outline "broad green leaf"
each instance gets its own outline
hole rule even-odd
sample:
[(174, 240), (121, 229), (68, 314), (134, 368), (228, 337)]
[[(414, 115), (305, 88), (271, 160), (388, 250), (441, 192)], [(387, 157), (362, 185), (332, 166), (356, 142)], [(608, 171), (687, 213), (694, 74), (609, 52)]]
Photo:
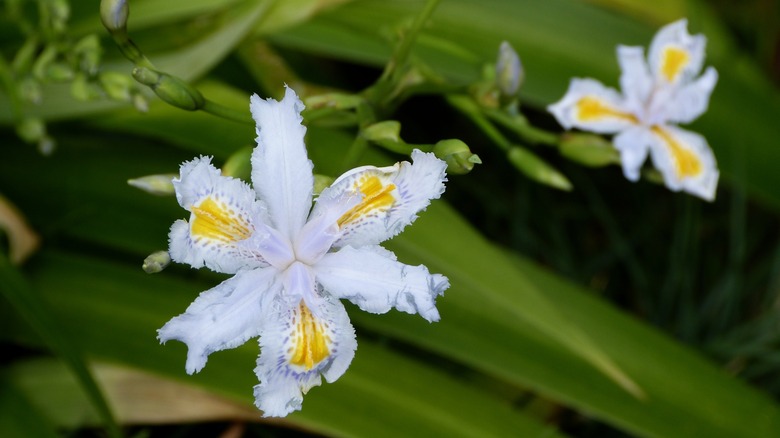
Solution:
[(4, 370), (0, 370), (0, 436), (9, 437), (21, 437), (32, 436), (42, 438), (56, 438), (60, 436), (51, 422), (29, 399), (24, 392), (14, 384)]
[[(446, 272), (453, 285), (438, 303), (443, 319), (436, 326), (416, 323), (401, 324), (396, 315), (386, 315), (383, 319), (358, 314), (355, 319), (360, 323), (462, 361), (474, 367), (513, 382), (534, 388), (639, 435), (671, 437), (738, 437), (775, 436), (780, 429), (780, 411), (772, 401), (722, 372), (697, 355), (643, 324), (621, 313), (582, 290), (524, 260), (512, 263), (500, 257), (498, 251), (473, 232), (454, 211), (441, 204), (433, 204), (418, 221), (390, 244), (401, 260), (412, 263), (423, 262), (432, 270)], [(599, 347), (648, 394), (641, 400), (628, 395), (571, 353), (551, 342), (548, 335), (515, 314), (519, 297), (518, 281), (544, 292), (566, 318), (596, 341)], [(485, 299), (487, 287), (504, 296), (505, 303)]]
[[(184, 310), (197, 293), (209, 286), (166, 275), (149, 276), (138, 269), (72, 253), (47, 252), (39, 257), (30, 272), (36, 288), (45, 296), (74, 337), (92, 356), (141, 368), (203, 386), (230, 399), (246, 404), (252, 402), (252, 386), (257, 383), (253, 371), (258, 350), (254, 341), (234, 350), (216, 353), (210, 357), (208, 366), (199, 375), (187, 376), (184, 371), (185, 346), (174, 342), (159, 346), (154, 331), (169, 319)], [(558, 436), (553, 430), (525, 416), (506, 402), (459, 381), (432, 365), (424, 365), (360, 336), (357, 356), (347, 373), (335, 383), (314, 389), (307, 394), (302, 411), (291, 415), (286, 421), (318, 432), (341, 436), (505, 436), (509, 434), (524, 436)], [(10, 329), (23, 338), (25, 333), (17, 327)]]
[(111, 410), (102, 393), (87, 367), (80, 350), (61, 330), (60, 323), (38, 294), (29, 286), (27, 282), (10, 262), (4, 254), (0, 254), (0, 294), (23, 319), (43, 340), (46, 346), (59, 355), (68, 365), (88, 395), (91, 402), (95, 407), (110, 437), (118, 438), (122, 436), (113, 417)]

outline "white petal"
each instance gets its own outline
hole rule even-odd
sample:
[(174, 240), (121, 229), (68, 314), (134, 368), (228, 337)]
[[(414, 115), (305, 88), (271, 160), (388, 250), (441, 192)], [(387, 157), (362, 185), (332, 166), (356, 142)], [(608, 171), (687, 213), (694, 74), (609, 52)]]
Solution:
[(652, 137), (651, 132), (646, 128), (642, 126), (637, 126), (626, 130), (615, 136), (613, 143), (620, 153), (621, 163), (624, 175), (628, 179), (635, 182), (639, 180), (641, 168), (647, 157), (651, 144), (655, 141)]
[(621, 95), (613, 89), (606, 87), (596, 80), (574, 78), (571, 82), (568, 90), (562, 99), (554, 104), (548, 106), (548, 110), (553, 114), (561, 125), (567, 129), (576, 128), (599, 133), (616, 133), (636, 124), (637, 116), (631, 113), (630, 109)]
[(435, 299), (450, 286), (447, 278), (439, 274), (430, 274), (425, 266), (409, 266), (396, 261), (392, 253), (378, 246), (374, 246), (357, 249), (347, 246), (337, 252), (327, 254), (314, 268), (317, 280), (329, 294), (339, 298), (345, 298), (356, 304), (363, 310), (374, 313), (384, 313), (393, 308), (412, 314), (418, 313), (429, 321), (439, 321), (439, 313), (435, 306)]
[(256, 270), (242, 271), (215, 287), (202, 293), (187, 309), (185, 313), (173, 318), (158, 331), (158, 339), (163, 343), (172, 339), (185, 343), (188, 347), (186, 370), (189, 374), (199, 371), (205, 366), (209, 353), (239, 346), (251, 338), (259, 335), (266, 305), (262, 301), (263, 297), (276, 295), (281, 286), (275, 279), (276, 271), (271, 268), (261, 268)]
[(371, 166), (366, 166), (354, 169), (341, 176), (328, 188), (323, 191), (319, 197), (312, 213), (314, 217), (334, 208), (343, 208), (343, 200), (352, 196), (361, 196), (359, 203), (340, 216), (337, 222), (340, 228), (340, 237), (334, 244), (334, 248), (347, 245), (358, 246), (377, 244), (396, 235), (417, 218), (417, 214), (428, 206), (431, 200), (439, 198), (444, 190), (446, 163), (430, 153), (425, 153), (415, 150), (412, 154), (413, 163), (402, 162), (390, 167), (379, 168)]
[(267, 265), (256, 249), (256, 240), (263, 236), (255, 230), (263, 225), (265, 214), (263, 204), (255, 200), (255, 194), (248, 185), (237, 179), (222, 176), (218, 170), (210, 164), (210, 158), (202, 157), (182, 164), (179, 177), (173, 180), (176, 195), (180, 205), (191, 212), (189, 222), (182, 220), (176, 221), (173, 225), (169, 236), (171, 257), (176, 262), (189, 264), (195, 268), (206, 266), (218, 272), (234, 273), (240, 269), (258, 267)]
[(275, 309), (269, 316), (260, 337), (261, 352), (255, 371), (261, 383), (255, 387), (256, 406), (267, 416), (281, 417), (301, 408), (303, 396), (310, 388), (321, 385), (321, 375), (329, 382), (334, 382), (345, 372), (352, 360), (357, 346), (354, 331), (343, 305), (337, 299), (325, 298), (320, 302), (316, 311), (308, 309), (302, 301), (291, 300), (287, 297), (280, 297), (275, 303)]
[(694, 76), (698, 74), (702, 67), (705, 53), (706, 39), (703, 35), (689, 35), (687, 29), (687, 20), (682, 19), (660, 29), (651, 43), (649, 51), (649, 62), (651, 71), (658, 82), (668, 84), (677, 84), (684, 83)]
[(621, 70), (620, 83), (622, 92), (626, 99), (626, 104), (632, 113), (637, 114), (642, 114), (653, 87), (653, 79), (650, 73), (645, 58), (643, 47), (632, 47), (619, 45), (617, 49), (617, 56)]
[(302, 124), (301, 112), (305, 107), (292, 89), (287, 88), (284, 99), (279, 102), (272, 99), (264, 100), (255, 95), (251, 97), (250, 109), (257, 124), (257, 145), (252, 155), (252, 182), (259, 196), (267, 205), (272, 225), (291, 241), (304, 224), (311, 207), (313, 185), (312, 164), (308, 158), (304, 142), (306, 129)]
[(709, 67), (702, 76), (690, 83), (684, 85), (680, 87), (669, 101), (663, 110), (665, 121), (676, 123), (689, 123), (697, 118), (707, 110), (709, 104), (710, 96), (718, 80), (718, 75), (716, 71), (713, 67)]
[(651, 147), (651, 156), (655, 165), (664, 177), (664, 181), (668, 188), (674, 191), (683, 190), (709, 201), (714, 200), (719, 174), (714, 156), (705, 138), (698, 134), (669, 125), (652, 128), (654, 142)]

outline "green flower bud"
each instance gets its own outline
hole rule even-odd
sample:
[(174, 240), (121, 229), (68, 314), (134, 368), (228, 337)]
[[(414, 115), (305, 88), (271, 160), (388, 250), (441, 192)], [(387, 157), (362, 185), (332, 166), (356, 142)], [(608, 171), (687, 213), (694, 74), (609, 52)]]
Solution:
[(97, 73), (102, 55), (102, 49), (100, 45), (99, 39), (96, 34), (91, 34), (78, 41), (74, 47), (74, 52), (78, 54), (80, 58), (80, 66), (81, 70), (90, 75), (95, 75)]
[(467, 174), (472, 170), (475, 164), (482, 164), (481, 160), (477, 155), (472, 153), (467, 145), (459, 139), (446, 139), (438, 142), (434, 147), (433, 151), (436, 156), (444, 160), (448, 164), (447, 172), (451, 174)]
[(177, 174), (159, 174), (155, 175), (150, 175), (128, 180), (129, 185), (142, 190), (148, 193), (159, 196), (171, 196), (175, 194), (174, 187), (172, 181), (173, 178), (177, 177)]
[(334, 182), (334, 178), (324, 175), (318, 174), (314, 174), (314, 184), (313, 193), (318, 196), (322, 191), (329, 187)]
[(100, 6), (100, 16), (103, 24), (110, 33), (118, 32), (122, 33), (126, 32), (126, 28), (129, 11), (128, 5), (126, 0), (102, 0)]
[(160, 99), (172, 105), (185, 110), (194, 111), (203, 107), (205, 100), (199, 91), (180, 79), (165, 73), (155, 71), (151, 69), (143, 67), (137, 67), (133, 69), (133, 77), (139, 82), (150, 87)]
[(148, 112), (149, 106), (148, 99), (139, 92), (136, 91), (132, 93), (132, 102), (137, 111), (144, 113)]
[(74, 79), (74, 71), (68, 64), (60, 62), (53, 62), (47, 66), (45, 75), (47, 80), (55, 82), (66, 82)]
[(103, 92), (100, 86), (82, 73), (77, 73), (71, 84), (71, 93), (74, 98), (83, 101), (95, 100), (103, 97)]
[(98, 80), (103, 90), (110, 99), (118, 101), (131, 101), (131, 90), (133, 89), (134, 83), (132, 79), (125, 74), (117, 72), (107, 71), (108, 72), (103, 72), (98, 76)]
[(501, 92), (506, 97), (515, 97), (517, 94), (524, 80), (525, 73), (519, 56), (507, 41), (503, 41), (500, 46), (496, 66), (496, 84)]
[(57, 58), (58, 52), (57, 48), (52, 45), (48, 45), (34, 61), (32, 68), (32, 72), (35, 77), (40, 80), (45, 80), (47, 77), (47, 71), (50, 64)]
[(512, 147), (508, 152), (507, 156), (511, 164), (528, 177), (539, 182), (561, 190), (570, 191), (572, 188), (572, 184), (564, 175), (537, 156), (524, 148), (516, 147)]
[(56, 143), (54, 139), (48, 135), (44, 135), (38, 142), (37, 147), (38, 151), (44, 156), (49, 156), (55, 151), (56, 147)]
[(400, 122), (393, 120), (387, 120), (389, 121), (384, 121), (373, 124), (363, 129), (361, 135), (367, 140), (378, 143), (388, 142), (391, 143), (402, 143), (400, 136), (401, 125)]
[(48, 0), (45, 4), (49, 11), (52, 27), (56, 32), (60, 33), (65, 31), (67, 27), (67, 22), (70, 15), (70, 6), (67, 0)]
[(608, 140), (599, 135), (580, 133), (564, 133), (561, 138), (559, 151), (562, 155), (571, 160), (590, 167), (601, 167), (613, 164), (620, 163), (619, 153)]
[(24, 141), (28, 143), (33, 143), (37, 142), (46, 135), (46, 127), (42, 119), (38, 118), (29, 117), (22, 120), (16, 127), (17, 135)]
[(27, 76), (18, 82), (18, 91), (21, 98), (27, 102), (35, 104), (39, 104), (42, 100), (42, 91), (40, 82), (32, 76)]
[(243, 179), (248, 181), (251, 176), (251, 156), (253, 149), (252, 147), (245, 147), (232, 154), (227, 160), (222, 167), (222, 175), (227, 176)]
[(145, 272), (150, 274), (155, 273), (159, 273), (169, 265), (171, 261), (170, 254), (166, 251), (162, 250), (153, 253), (146, 257), (143, 263), (142, 268)]

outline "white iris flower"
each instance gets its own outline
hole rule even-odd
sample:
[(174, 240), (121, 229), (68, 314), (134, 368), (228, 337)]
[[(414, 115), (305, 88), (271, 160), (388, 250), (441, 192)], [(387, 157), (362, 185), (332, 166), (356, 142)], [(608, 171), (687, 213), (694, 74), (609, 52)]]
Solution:
[(705, 138), (699, 134), (678, 128), (675, 123), (689, 123), (706, 111), (711, 93), (717, 81), (717, 72), (711, 66), (698, 78), (703, 65), (706, 39), (703, 35), (688, 35), (687, 21), (683, 19), (663, 27), (656, 35), (651, 44), (646, 62), (643, 47), (618, 46), (617, 54), (622, 73), (620, 79), (622, 94), (592, 79), (573, 79), (564, 98), (547, 108), (566, 129), (576, 128), (604, 134), (616, 134), (614, 144), (620, 153), (624, 175), (630, 180), (638, 181), (641, 167), (649, 152), (655, 166), (661, 173), (668, 188), (675, 191), (683, 190), (710, 201), (714, 199), (719, 174), (714, 156)]
[(170, 231), (170, 252), (173, 260), (196, 268), (205, 267), (234, 276), (200, 295), (183, 314), (174, 318), (158, 331), (160, 342), (176, 339), (188, 345), (186, 369), (189, 374), (202, 370), (210, 353), (238, 346), (258, 335), (261, 352), (255, 371), (261, 383), (255, 387), (256, 405), (268, 416), (283, 416), (301, 407), (303, 394), (321, 383), (321, 375), (330, 383), (341, 377), (352, 361), (356, 347), (355, 333), (340, 298), (350, 300), (363, 310), (381, 314), (393, 308), (434, 321), (440, 319), (434, 301), (449, 285), (447, 277), (430, 273), (426, 267), (399, 263), (393, 253), (377, 245), (397, 234), (444, 191), (446, 164), (431, 154), (413, 151), (413, 164), (406, 162), (383, 168), (367, 166), (348, 171), (321, 193), (312, 209), (313, 174), (304, 143), (305, 130), (300, 114), (304, 105), (289, 87), (282, 102), (252, 96), (250, 108), (257, 125), (258, 144), (252, 155), (252, 187), (237, 179), (223, 176), (204, 156), (184, 163), (174, 183), (178, 203), (190, 213), (189, 221), (177, 220)]

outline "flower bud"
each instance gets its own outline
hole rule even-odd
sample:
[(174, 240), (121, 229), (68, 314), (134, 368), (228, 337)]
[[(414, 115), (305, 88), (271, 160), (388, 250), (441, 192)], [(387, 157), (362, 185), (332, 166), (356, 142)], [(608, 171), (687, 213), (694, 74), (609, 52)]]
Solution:
[(74, 79), (71, 83), (71, 93), (73, 97), (79, 100), (84, 101), (96, 100), (103, 96), (103, 91), (97, 83), (91, 80), (83, 73), (76, 74)]
[(433, 152), (439, 158), (444, 160), (448, 164), (447, 172), (451, 174), (465, 174), (470, 172), (473, 168), (475, 164), (482, 164), (481, 160), (477, 155), (472, 153), (467, 145), (459, 139), (446, 139), (438, 142), (434, 147)]
[(32, 76), (27, 76), (18, 81), (18, 91), (21, 98), (25, 101), (37, 105), (42, 101), (42, 96), (43, 96), (40, 82)]
[(370, 125), (362, 130), (361, 135), (368, 140), (377, 143), (389, 142), (390, 143), (402, 143), (400, 136), (401, 125), (400, 122), (393, 120), (387, 120)]
[(125, 33), (129, 11), (128, 5), (126, 0), (102, 0), (100, 6), (100, 16), (103, 24), (110, 33), (118, 32)]
[(37, 142), (37, 148), (40, 154), (44, 156), (49, 156), (55, 151), (56, 147), (56, 142), (51, 136), (45, 135)]
[(132, 79), (125, 74), (117, 72), (107, 71), (102, 73), (97, 77), (103, 90), (110, 99), (118, 101), (131, 101), (131, 93), (134, 83)]
[(143, 263), (142, 268), (145, 272), (151, 274), (160, 272), (164, 269), (170, 264), (171, 260), (170, 254), (166, 251), (162, 250), (153, 253), (146, 257)]
[(29, 117), (22, 120), (16, 127), (17, 134), (24, 142), (31, 143), (37, 142), (46, 135), (46, 127), (42, 119), (38, 118)]
[(102, 49), (97, 35), (91, 34), (78, 41), (74, 47), (74, 52), (78, 54), (80, 59), (80, 69), (87, 74), (92, 76), (97, 74), (102, 56)]
[(149, 108), (149, 103), (145, 96), (136, 90), (132, 94), (132, 102), (137, 111), (144, 113), (148, 112)]
[(45, 78), (50, 81), (55, 82), (66, 82), (74, 79), (74, 72), (72, 68), (66, 63), (60, 62), (53, 62), (47, 66), (45, 74)]
[(496, 84), (504, 97), (515, 97), (517, 94), (524, 80), (525, 73), (519, 56), (507, 41), (503, 41), (500, 46), (496, 66)]
[(158, 72), (145, 67), (137, 67), (133, 69), (133, 77), (139, 82), (150, 87), (160, 99), (172, 105), (185, 110), (194, 111), (203, 107), (205, 101), (201, 93), (185, 82), (180, 79), (165, 73)]
[(507, 157), (511, 164), (528, 177), (539, 182), (561, 190), (570, 191), (572, 188), (572, 184), (564, 175), (537, 156), (526, 149), (519, 147), (512, 147), (508, 152)]
[(590, 167), (600, 167), (612, 164), (620, 163), (620, 159), (618, 151), (614, 148), (611, 142), (598, 135), (581, 133), (565, 133), (561, 138), (559, 151), (562, 155), (571, 160)]
[(174, 174), (158, 174), (156, 175), (150, 175), (128, 180), (128, 184), (151, 194), (161, 196), (170, 196), (175, 194), (174, 187), (172, 181), (178, 175)]

